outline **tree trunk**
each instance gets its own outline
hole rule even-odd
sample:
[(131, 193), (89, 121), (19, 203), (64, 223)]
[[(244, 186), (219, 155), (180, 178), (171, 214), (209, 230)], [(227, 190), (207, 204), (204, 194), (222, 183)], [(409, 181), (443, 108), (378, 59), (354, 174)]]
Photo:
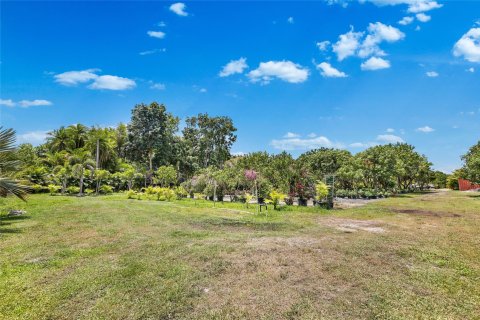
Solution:
[(82, 196), (83, 194), (83, 187), (84, 179), (83, 174), (80, 179), (79, 190), (79, 194), (77, 195)]
[(64, 195), (66, 190), (67, 178), (65, 177), (62, 182), (62, 187), (61, 194)]
[(100, 187), (101, 181), (99, 180), (97, 180), (96, 185), (96, 195), (98, 195)]
[(99, 167), (99, 147), (100, 149), (99, 144), (99, 139), (97, 139), (96, 148), (96, 169), (100, 168)]

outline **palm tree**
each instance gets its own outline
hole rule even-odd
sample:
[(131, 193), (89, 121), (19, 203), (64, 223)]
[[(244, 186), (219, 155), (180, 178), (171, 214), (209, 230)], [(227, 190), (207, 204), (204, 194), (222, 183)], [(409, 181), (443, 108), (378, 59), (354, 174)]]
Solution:
[(0, 126), (0, 196), (5, 197), (9, 194), (12, 194), (25, 201), (25, 199), (28, 188), (20, 184), (15, 180), (9, 177), (9, 174), (16, 172), (19, 162), (15, 157), (14, 147), (15, 139), (15, 131), (12, 129), (4, 129)]
[(51, 151), (57, 152), (66, 150), (70, 148), (72, 144), (68, 131), (63, 126), (58, 129), (59, 130), (54, 130), (50, 132), (48, 132), (48, 136), (47, 140), (50, 146)]
[(92, 127), (89, 132), (88, 139), (86, 142), (86, 148), (93, 154), (95, 154), (96, 162), (96, 169), (101, 168), (105, 168), (105, 165), (111, 164), (115, 162), (115, 151), (114, 130), (108, 128), (104, 128)]
[(72, 164), (72, 175), (79, 180), (79, 196), (83, 196), (83, 187), (85, 175), (86, 170), (94, 171), (95, 162), (91, 159), (91, 155), (88, 151), (81, 149), (77, 149), (72, 155), (70, 159), (70, 163)]
[(81, 124), (77, 124), (73, 125), (70, 125), (67, 129), (68, 134), (70, 139), (73, 141), (74, 147), (75, 149), (82, 148), (83, 148), (87, 139), (88, 128), (85, 126)]

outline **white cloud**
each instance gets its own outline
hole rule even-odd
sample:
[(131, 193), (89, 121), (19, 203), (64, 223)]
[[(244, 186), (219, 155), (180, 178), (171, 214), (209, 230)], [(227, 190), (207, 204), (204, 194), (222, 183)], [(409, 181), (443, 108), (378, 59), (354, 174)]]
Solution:
[(184, 3), (178, 2), (180, 3), (175, 3), (170, 6), (169, 9), (171, 11), (180, 16), (188, 16), (188, 13), (184, 10), (186, 10), (186, 6)]
[(401, 137), (394, 135), (390, 134), (387, 134), (383, 135), (378, 135), (376, 138), (377, 141), (384, 143), (403, 143), (404, 141)]
[(403, 17), (398, 23), (401, 25), (407, 25), (411, 24), (414, 20), (414, 18), (413, 17), (405, 16), (407, 17)]
[(475, 72), (475, 69), (472, 67), (469, 68), (465, 70), (468, 72), (473, 73)]
[(54, 77), (56, 82), (68, 86), (72, 86), (81, 83), (91, 82), (88, 88), (93, 89), (122, 90), (129, 89), (136, 87), (136, 82), (130, 79), (117, 76), (109, 75), (98, 75), (99, 69), (88, 69), (81, 71), (70, 71), (55, 75)]
[(395, 132), (395, 129), (391, 128), (390, 128), (386, 129), (387, 134), (388, 133), (392, 133)]
[(427, 74), (426, 75), (429, 77), (438, 77), (439, 75), (440, 74), (434, 71), (429, 71), (425, 73)]
[(347, 75), (345, 73), (338, 70), (332, 67), (329, 63), (325, 62), (323, 62), (319, 64), (315, 67), (319, 70), (321, 70), (321, 75), (325, 77), (331, 77), (340, 78), (347, 77)]
[(247, 153), (240, 151), (236, 151), (238, 152), (232, 152), (231, 155), (234, 156), (240, 157), (241, 156), (245, 156), (246, 154)]
[(18, 104), (20, 107), (27, 108), (33, 106), (48, 106), (52, 105), (52, 102), (47, 100), (40, 99), (37, 99), (33, 100), (22, 100), (18, 102)]
[(246, 58), (241, 57), (243, 58), (241, 58), (237, 60), (232, 60), (224, 66), (223, 67), (219, 74), (220, 77), (225, 77), (238, 73), (243, 73), (243, 72), (248, 66), (246, 62)]
[[(401, 40), (405, 37), (405, 34), (398, 29), (392, 26), (384, 24), (380, 22), (375, 23), (370, 23), (366, 32), (354, 32), (353, 26), (349, 32), (348, 32), (339, 36), (339, 40), (332, 46), (334, 51), (337, 55), (338, 60), (341, 61), (350, 56), (357, 56), (362, 58), (366, 58), (373, 55), (380, 56), (386, 55), (386, 53), (378, 47), (383, 42), (387, 42), (392, 43)], [(366, 34), (365, 38), (362, 37)]]
[(166, 48), (161, 48), (159, 49), (155, 49), (143, 51), (138, 54), (140, 55), (149, 55), (162, 52), (166, 52)]
[(424, 126), (424, 127), (417, 128), (416, 131), (425, 133), (429, 133), (434, 131), (436, 130), (428, 126)]
[(378, 143), (374, 142), (370, 142), (364, 143), (360, 142), (357, 142), (349, 144), (349, 147), (354, 148), (367, 148), (372, 147), (378, 145)]
[(435, 1), (425, 0), (410, 0), (408, 11), (412, 13), (416, 13), (425, 12), (435, 9), (443, 7), (443, 5), (439, 4)]
[(100, 71), (99, 69), (88, 69), (80, 71), (70, 71), (58, 74), (54, 76), (56, 82), (66, 86), (74, 86), (80, 83), (85, 83), (90, 81), (98, 77), (96, 73)]
[(163, 21), (160, 21), (157, 25), (157, 26), (162, 27), (166, 27), (167, 24)]
[(415, 29), (415, 31), (420, 31), (421, 29), (421, 27), (417, 25)]
[(16, 104), (13, 100), (9, 99), (0, 99), (0, 105), (6, 106), (9, 107), (14, 107)]
[(109, 75), (103, 75), (97, 77), (88, 87), (91, 89), (95, 89), (118, 90), (122, 90), (131, 89), (136, 87), (136, 82), (132, 80), (127, 78)]
[(296, 138), (300, 137), (300, 135), (295, 133), (289, 132), (288, 132), (282, 137), (285, 138)]
[(462, 36), (460, 40), (458, 40), (454, 46), (453, 54), (458, 57), (463, 56), (465, 60), (472, 62), (480, 62), (480, 28), (471, 28), (467, 33)]
[(161, 31), (147, 31), (147, 34), (151, 37), (162, 39), (166, 36), (166, 33)]
[(418, 13), (417, 15), (416, 13), (416, 18), (421, 22), (425, 23), (431, 20), (431, 16), (429, 16), (423, 13)]
[(27, 132), (22, 134), (18, 134), (17, 137), (17, 143), (21, 144), (22, 143), (29, 143), (33, 145), (38, 145), (44, 142), (47, 137), (49, 131), (30, 131), (32, 132)]
[(365, 58), (372, 55), (385, 55), (385, 53), (379, 48), (379, 44), (385, 41), (391, 43), (401, 40), (405, 37), (405, 34), (395, 27), (386, 25), (380, 22), (370, 23), (368, 27), (368, 34), (362, 43), (358, 52), (359, 57)]
[(290, 61), (284, 61), (275, 61), (261, 62), (258, 68), (249, 72), (248, 76), (252, 82), (258, 82), (260, 81), (264, 84), (268, 84), (273, 78), (277, 78), (290, 83), (300, 83), (306, 81), (309, 75), (309, 70), (301, 66)]
[(288, 23), (290, 24), (294, 24), (294, 18), (293, 17), (289, 17), (287, 20)]
[(330, 44), (330, 41), (323, 41), (321, 42), (317, 42), (316, 44), (317, 48), (321, 51), (326, 51), (328, 48)]
[(155, 83), (150, 86), (151, 89), (160, 90), (165, 90), (166, 88), (165, 84), (161, 83)]
[(431, 0), (359, 0), (359, 2), (371, 2), (378, 6), (395, 5), (408, 5), (408, 12), (413, 13), (426, 12), (435, 9), (440, 8), (444, 5), (439, 4), (435, 1)]
[(367, 71), (365, 70), (371, 71), (390, 68), (390, 62), (381, 58), (375, 57), (371, 57), (371, 58), (361, 64), (361, 69), (365, 71)]
[(307, 137), (312, 138), (316, 137), (317, 135), (315, 133), (311, 133), (307, 135)]
[(205, 88), (200, 88), (199, 91), (201, 93), (206, 93), (207, 91), (207, 89)]
[(340, 35), (338, 41), (332, 46), (334, 51), (337, 55), (338, 60), (341, 61), (350, 56), (354, 56), (360, 44), (359, 42), (362, 36), (363, 36), (363, 32), (355, 32), (352, 26), (351, 30), (345, 34)]
[(340, 148), (344, 147), (340, 144), (337, 144), (332, 142), (327, 138), (323, 136), (317, 137), (304, 139), (300, 138), (293, 138), (275, 139), (271, 141), (271, 144), (275, 149), (291, 151), (292, 150), (307, 150), (319, 148), (324, 147), (335, 147)]

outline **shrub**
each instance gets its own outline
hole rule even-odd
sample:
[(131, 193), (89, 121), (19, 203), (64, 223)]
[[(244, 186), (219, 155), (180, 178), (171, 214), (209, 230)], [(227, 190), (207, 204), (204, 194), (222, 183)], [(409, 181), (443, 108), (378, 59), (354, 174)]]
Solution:
[(184, 187), (180, 186), (179, 186), (174, 189), (174, 193), (175, 192), (177, 199), (179, 199), (184, 198), (188, 196), (188, 192), (187, 191)]
[(172, 201), (175, 199), (176, 195), (175, 191), (169, 188), (156, 188), (157, 200), (162, 201)]
[(96, 191), (93, 189), (87, 188), (86, 190), (85, 188), (85, 192), (87, 195), (91, 195)]
[(76, 194), (80, 192), (80, 188), (76, 186), (68, 186), (66, 190), (68, 194)]
[(319, 201), (325, 199), (328, 195), (329, 191), (329, 187), (326, 184), (322, 182), (318, 182), (315, 186), (316, 195), (315, 197), (317, 201)]
[(205, 199), (205, 194), (201, 193), (194, 193), (194, 199), (203, 199), (201, 200)]
[(148, 186), (144, 191), (146, 195), (153, 195), (157, 193), (158, 192), (158, 188), (156, 187)]
[(38, 184), (33, 184), (35, 185), (30, 186), (32, 193), (44, 193), (49, 192), (49, 188)]
[(113, 193), (113, 188), (111, 186), (107, 185), (102, 185), (99, 190), (100, 193), (103, 194), (109, 194)]
[(133, 190), (128, 190), (127, 193), (127, 198), (130, 199), (135, 199), (137, 195), (137, 192)]
[(48, 189), (50, 193), (50, 195), (55, 195), (61, 188), (61, 187), (56, 185), (50, 184), (48, 185)]
[(280, 201), (284, 200), (284, 199), (288, 196), (275, 190), (272, 190), (269, 194), (270, 199), (272, 204), (273, 204), (274, 208), (275, 210)]

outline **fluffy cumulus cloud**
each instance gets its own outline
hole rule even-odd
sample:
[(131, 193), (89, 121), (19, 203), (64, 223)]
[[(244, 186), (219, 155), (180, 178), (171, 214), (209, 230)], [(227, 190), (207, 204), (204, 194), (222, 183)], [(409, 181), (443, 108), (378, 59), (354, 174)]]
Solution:
[(424, 127), (417, 128), (416, 131), (424, 133), (430, 133), (436, 130), (434, 130), (434, 129), (428, 126), (424, 126)]
[(261, 62), (257, 69), (253, 70), (248, 73), (248, 76), (252, 82), (260, 82), (264, 84), (268, 84), (272, 79), (277, 78), (284, 81), (291, 83), (300, 83), (306, 81), (309, 75), (309, 70), (305, 68), (298, 64), (288, 61), (275, 61)]
[(54, 76), (56, 82), (63, 85), (68, 86), (74, 86), (83, 83), (89, 82), (97, 77), (97, 72), (102, 71), (98, 69), (86, 69), (88, 70), (76, 71), (70, 71), (58, 74)]
[(89, 86), (90, 89), (111, 90), (122, 90), (131, 89), (135, 87), (136, 85), (135, 81), (127, 78), (117, 76), (107, 75), (103, 75), (97, 77)]
[(317, 69), (321, 71), (321, 75), (325, 77), (330, 77), (339, 78), (348, 77), (346, 76), (348, 75), (343, 72), (336, 69), (326, 62), (322, 62), (316, 66)]
[(186, 11), (186, 5), (183, 3), (179, 2), (172, 4), (169, 8), (169, 10), (180, 16), (188, 16), (188, 14)]
[(11, 99), (0, 99), (0, 105), (11, 107), (20, 106), (18, 107), (26, 108), (34, 106), (48, 106), (52, 105), (52, 102), (48, 100), (41, 99), (29, 100), (23, 100), (16, 102)]
[(395, 27), (386, 25), (380, 22), (370, 23), (368, 27), (368, 33), (360, 47), (358, 55), (363, 58), (373, 55), (386, 55), (378, 46), (383, 42), (388, 42), (390, 43), (398, 41), (404, 38), (405, 34)]
[(475, 72), (475, 69), (472, 67), (469, 68), (465, 70), (468, 72), (473, 73)]
[(363, 32), (355, 32), (352, 26), (350, 31), (346, 33), (339, 36), (339, 40), (332, 46), (334, 51), (337, 55), (338, 60), (341, 61), (350, 56), (354, 56), (360, 44), (360, 40), (363, 35)]
[(361, 69), (367, 71), (372, 71), (377, 70), (390, 68), (390, 62), (384, 59), (377, 57), (371, 57), (371, 58), (361, 64)]
[(219, 74), (220, 77), (226, 77), (235, 74), (239, 73), (243, 73), (246, 68), (248, 68), (248, 66), (246, 62), (246, 58), (241, 57), (243, 58), (241, 58), (237, 60), (232, 60), (224, 66), (223, 67)]
[(302, 138), (299, 136), (294, 137), (289, 137), (281, 139), (275, 139), (271, 141), (271, 145), (276, 149), (281, 150), (285, 150), (289, 151), (296, 150), (309, 150), (324, 147), (329, 147), (327, 148), (334, 147), (341, 148), (342, 145), (334, 143), (327, 138), (323, 136)]
[(377, 141), (381, 143), (403, 143), (404, 141), (401, 137), (391, 134), (385, 134), (383, 135), (378, 135), (376, 138)]
[(29, 143), (33, 145), (39, 145), (43, 143), (46, 139), (48, 135), (48, 131), (30, 131), (32, 132), (27, 132), (22, 134), (18, 134), (17, 137), (17, 143), (21, 144), (22, 143)]
[(87, 83), (91, 84), (87, 87), (91, 89), (112, 90), (122, 90), (131, 89), (137, 86), (135, 81), (127, 78), (111, 75), (98, 75), (99, 69), (88, 69), (81, 71), (70, 71), (54, 75), (55, 81), (60, 84), (66, 86), (74, 86), (80, 84)]
[(453, 54), (458, 57), (462, 57), (466, 60), (472, 62), (480, 62), (480, 28), (472, 28), (457, 41), (454, 46)]
[(288, 23), (290, 24), (294, 24), (294, 18), (293, 17), (289, 17), (287, 20)]
[(324, 41), (320, 42), (317, 42), (316, 44), (317, 48), (321, 51), (327, 51), (330, 44), (330, 41)]
[(418, 19), (419, 21), (424, 23), (429, 21), (431, 20), (431, 16), (427, 15), (423, 13), (420, 13), (416, 14), (417, 21)]
[(440, 74), (434, 71), (428, 71), (427, 73), (426, 71), (426, 76), (428, 77), (432, 77), (432, 78), (440, 76), (438, 75)]
[(151, 37), (152, 37), (156, 38), (161, 39), (165, 38), (166, 34), (165, 32), (159, 31), (147, 31), (147, 34)]
[(414, 20), (414, 18), (409, 16), (407, 16), (403, 17), (400, 21), (397, 22), (401, 25), (407, 25), (411, 24)]
[(392, 43), (401, 40), (405, 37), (405, 34), (398, 29), (392, 26), (384, 24), (380, 22), (370, 23), (366, 32), (356, 32), (352, 29), (348, 32), (339, 36), (338, 41), (332, 46), (334, 51), (337, 55), (338, 60), (341, 61), (350, 56), (357, 56), (362, 58), (366, 58), (373, 55), (380, 56), (386, 55), (384, 51), (380, 49), (379, 45), (383, 42), (387, 42)]

